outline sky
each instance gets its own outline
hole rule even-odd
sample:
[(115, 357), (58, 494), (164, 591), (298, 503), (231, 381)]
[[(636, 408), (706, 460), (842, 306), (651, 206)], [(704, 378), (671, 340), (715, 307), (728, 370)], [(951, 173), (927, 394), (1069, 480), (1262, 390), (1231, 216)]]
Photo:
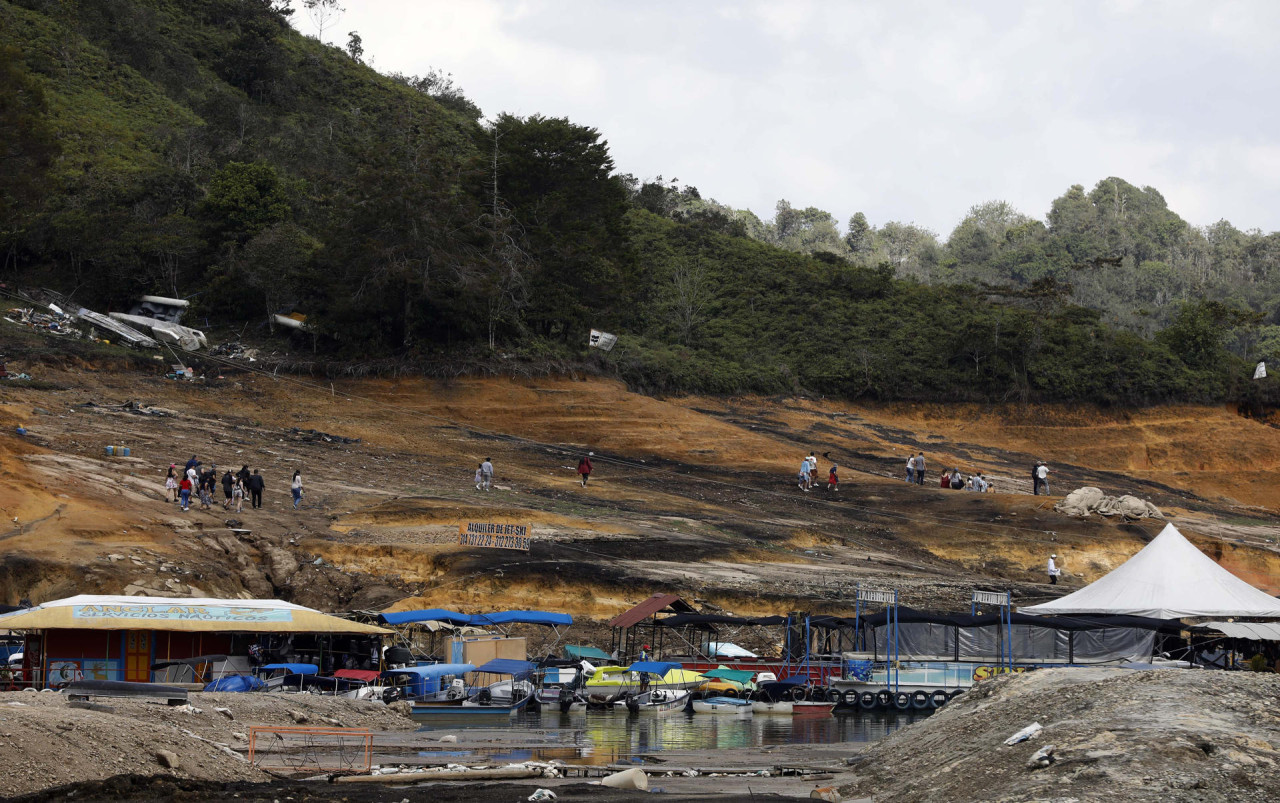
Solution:
[[(563, 117), (601, 131), (619, 172), (678, 180), (725, 204), (772, 219), (777, 200), (828, 210), (843, 224), (858, 210), (876, 227), (892, 220), (921, 224), (946, 238), (973, 204), (1002, 199), (1042, 220), (1053, 201), (1075, 183), (1089, 188), (1110, 175), (1160, 190), (1173, 210), (1197, 226), (1227, 219), (1242, 229), (1280, 230), (1280, 34), (1280, 2), (1062, 2), (860, 2), (657, 0), (575, 2), (548, 0), (344, 0), (345, 12), (325, 33), (325, 40), (342, 46), (351, 30), (362, 36), (365, 61), (382, 72), (446, 71), (489, 118), (501, 113)], [(294, 25), (315, 36), (312, 21), (299, 9)]]

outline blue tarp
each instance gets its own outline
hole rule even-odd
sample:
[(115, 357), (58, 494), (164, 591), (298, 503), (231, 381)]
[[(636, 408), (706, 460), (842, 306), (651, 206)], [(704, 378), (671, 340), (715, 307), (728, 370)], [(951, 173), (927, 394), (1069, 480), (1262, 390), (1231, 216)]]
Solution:
[(569, 659), (580, 660), (611, 660), (611, 656), (600, 649), (588, 646), (583, 646), (565, 645), (564, 650), (566, 655)]
[(567, 614), (539, 611), (508, 611), (469, 615), (443, 609), (428, 609), (422, 610), (383, 613), (378, 617), (385, 623), (394, 625), (399, 624), (433, 621), (447, 622), (454, 625), (489, 626), (507, 624), (532, 624), (550, 626), (572, 624), (572, 617)]
[(309, 675), (318, 673), (318, 665), (307, 663), (274, 663), (260, 666), (258, 671), (278, 671), (283, 670), (293, 674)]
[(481, 614), (472, 617), (476, 624), (490, 623), (495, 625), (504, 624), (531, 624), (548, 626), (563, 625), (571, 625), (573, 621), (571, 616), (567, 614), (539, 611), (521, 610)]
[(678, 663), (670, 662), (646, 661), (642, 661), (634, 663), (627, 667), (627, 671), (636, 672), (644, 672), (656, 675), (660, 677), (672, 670), (681, 669), (682, 665)]
[(232, 675), (215, 680), (204, 687), (203, 692), (248, 692), (262, 689), (265, 685), (262, 680), (254, 676), (244, 675)]
[(384, 622), (391, 625), (431, 621), (441, 621), (457, 625), (467, 625), (472, 624), (473, 616), (443, 609), (426, 609), (380, 614), (379, 618)]
[(536, 665), (530, 662), (511, 659), (494, 659), (474, 670), (478, 673), (486, 673), (508, 675), (516, 677), (522, 677), (530, 674), (536, 669)]

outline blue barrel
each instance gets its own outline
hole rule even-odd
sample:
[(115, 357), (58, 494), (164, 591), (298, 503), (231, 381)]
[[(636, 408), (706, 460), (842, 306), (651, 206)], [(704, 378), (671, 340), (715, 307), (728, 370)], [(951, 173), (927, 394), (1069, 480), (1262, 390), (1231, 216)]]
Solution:
[(20, 426), (16, 428), (17, 435), (24, 436), (27, 434), (27, 430), (23, 427)]
[(129, 447), (123, 447), (123, 456), (125, 457), (129, 457), (131, 453), (131, 451)]
[(105, 446), (105, 454), (108, 456), (114, 456), (114, 446)]

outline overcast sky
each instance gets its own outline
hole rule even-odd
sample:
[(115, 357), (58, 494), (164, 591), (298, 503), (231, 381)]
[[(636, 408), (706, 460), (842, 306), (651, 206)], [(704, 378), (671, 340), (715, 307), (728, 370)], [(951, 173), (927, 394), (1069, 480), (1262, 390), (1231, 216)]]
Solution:
[[(733, 2), (644, 0), (583, 2), (467, 0), (345, 0), (346, 13), (324, 38), (343, 45), (352, 29), (362, 35), (366, 60), (382, 72), (424, 73), (433, 66), (448, 72), (485, 113), (560, 116), (601, 130), (620, 172), (679, 179), (718, 201), (771, 218), (777, 199), (830, 211), (843, 223), (862, 210), (874, 226), (892, 220), (922, 224), (946, 237), (972, 204), (1003, 199), (1042, 219), (1052, 200), (1076, 182), (1089, 188), (1111, 174), (1161, 190), (1174, 210), (1198, 226), (1226, 218), (1241, 228), (1280, 229), (1280, 46), (1280, 2), (847, 2)], [(314, 36), (315, 28), (300, 9), (296, 26)]]

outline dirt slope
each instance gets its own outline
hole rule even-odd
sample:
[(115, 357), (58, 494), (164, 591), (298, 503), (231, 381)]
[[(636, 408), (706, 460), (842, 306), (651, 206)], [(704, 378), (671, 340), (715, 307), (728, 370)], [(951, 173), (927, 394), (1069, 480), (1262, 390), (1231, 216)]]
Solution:
[[(632, 394), (616, 381), (559, 379), (375, 380), (326, 383), (225, 369), (205, 384), (176, 383), (138, 370), (103, 370), (75, 361), (33, 369), (50, 389), (0, 388), (0, 507), (10, 525), (0, 530), (0, 602), (94, 592), (278, 596), (327, 608), (438, 605), (461, 608), (552, 607), (585, 616), (608, 617), (656, 590), (674, 590), (741, 613), (845, 609), (856, 584), (902, 588), (907, 605), (965, 608), (972, 586), (1012, 588), (1024, 603), (1052, 596), (1041, 573), (1048, 551), (1060, 553), (1070, 588), (1116, 567), (1158, 531), (1160, 524), (1068, 519), (1025, 491), (1032, 459), (1051, 461), (1055, 493), (1087, 483), (1153, 500), (1229, 568), (1264, 588), (1280, 592), (1275, 485), (1280, 473), (1280, 431), (1209, 407), (1118, 414), (1001, 408), (868, 407), (797, 399), (656, 399)], [(233, 469), (247, 463), (268, 477), (264, 510), (183, 512), (161, 500), (164, 468), (193, 454)], [(458, 548), (457, 526), (468, 520), (531, 522), (536, 540), (531, 553)], [(790, 478), (810, 450), (842, 464), (842, 490), (801, 493)], [(978, 495), (935, 488), (939, 468), (985, 470), (1001, 493)], [(1230, 466), (1244, 444), (1252, 444), (1257, 477), (1225, 499)], [(897, 479), (909, 451), (927, 452), (931, 481), (921, 489)], [(493, 493), (477, 493), (470, 478), (484, 457), (493, 457), (499, 477)], [(294, 467), (303, 471), (308, 495), (300, 511), (292, 510), (286, 485)], [(584, 490), (573, 470), (584, 450), (595, 451), (596, 472)], [(105, 458), (104, 445), (129, 444), (132, 458)], [(323, 440), (305, 430), (341, 435), (358, 443)], [(31, 431), (25, 439), (11, 434), (19, 423)], [(228, 520), (252, 533), (231, 534)]]

